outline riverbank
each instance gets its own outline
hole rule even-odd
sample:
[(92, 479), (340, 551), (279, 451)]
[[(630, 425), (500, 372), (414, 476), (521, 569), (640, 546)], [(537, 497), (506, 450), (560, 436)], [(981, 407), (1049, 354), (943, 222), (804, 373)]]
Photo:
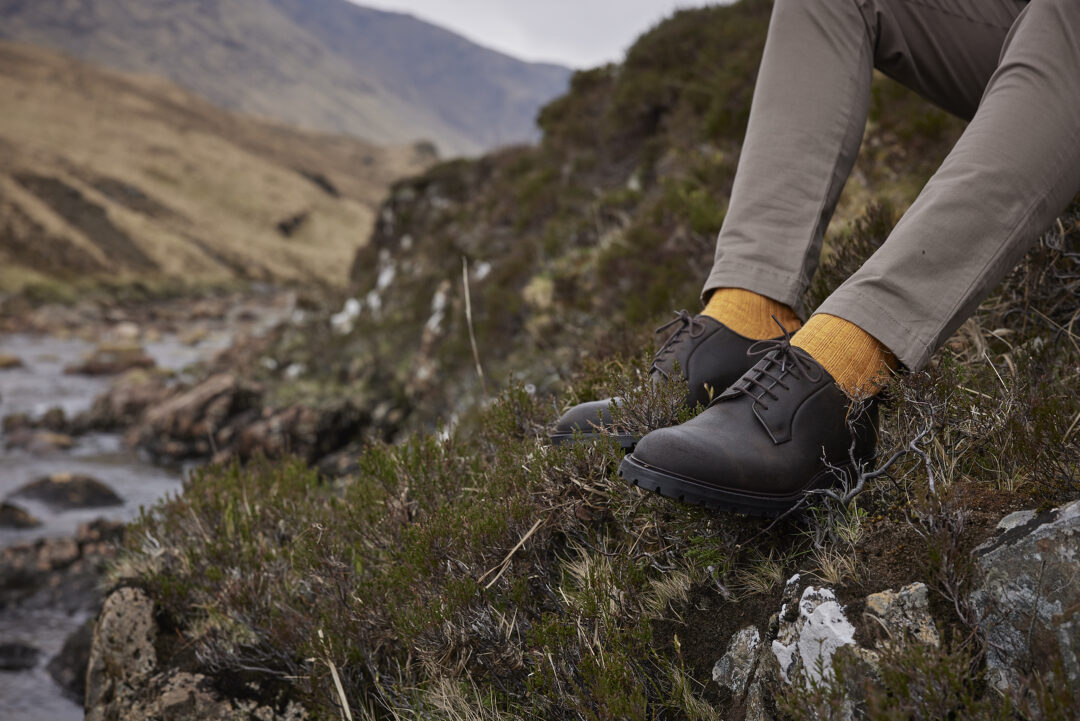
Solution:
[[(200, 381), (228, 347), (262, 340), (297, 310), (295, 293), (265, 289), (247, 293), (227, 293), (141, 303), (86, 301), (72, 305), (24, 305), (0, 317), (0, 358), (6, 359), (0, 377), (0, 498), (5, 504), (0, 519), (0, 667), (0, 697), (5, 698), (5, 720), (14, 721), (82, 719), (83, 711), (78, 689), (85, 666), (88, 640), (65, 649), (66, 642), (82, 633), (100, 609), (100, 577), (123, 534), (123, 525), (167, 495), (180, 493), (182, 477), (199, 459), (156, 461), (130, 441), (130, 428), (139, 418), (137, 389), (154, 389), (140, 399), (147, 406)], [(82, 480), (91, 481), (99, 497), (78, 497), (70, 491)], [(27, 486), (49, 480), (49, 494), (29, 492)], [(100, 365), (105, 357), (113, 358), (114, 368)]]

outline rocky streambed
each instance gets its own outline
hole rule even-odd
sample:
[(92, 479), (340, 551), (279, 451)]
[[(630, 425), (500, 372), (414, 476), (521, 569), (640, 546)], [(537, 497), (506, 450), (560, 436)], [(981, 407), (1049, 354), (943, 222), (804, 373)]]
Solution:
[[(89, 623), (101, 606), (99, 579), (123, 532), (123, 524), (167, 494), (178, 492), (187, 469), (214, 454), (206, 434), (178, 453), (151, 453), (155, 436), (144, 431), (143, 415), (200, 385), (214, 359), (240, 338), (252, 343), (294, 313), (294, 296), (269, 292), (247, 297), (230, 296), (125, 310), (91, 305), (44, 308), (2, 317), (0, 340), (0, 602), (0, 697), (5, 721), (81, 719), (85, 662), (89, 652)], [(208, 413), (227, 416), (220, 402), (215, 408), (197, 407), (185, 430), (190, 437), (204, 433)]]

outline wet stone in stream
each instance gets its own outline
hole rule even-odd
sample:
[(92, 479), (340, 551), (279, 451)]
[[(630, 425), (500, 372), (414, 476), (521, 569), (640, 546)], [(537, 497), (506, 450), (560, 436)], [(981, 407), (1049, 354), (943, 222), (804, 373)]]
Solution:
[(0, 528), (9, 529), (27, 529), (39, 527), (41, 525), (41, 521), (23, 509), (13, 504), (6, 502), (0, 503)]
[(0, 370), (5, 370), (24, 367), (23, 361), (18, 356), (0, 353)]
[(123, 505), (123, 499), (104, 483), (88, 476), (60, 473), (38, 479), (18, 489), (12, 496), (36, 500), (57, 508), (69, 509), (94, 508)]
[(26, 644), (17, 643), (0, 643), (0, 671), (8, 672), (29, 670), (36, 666), (40, 655), (39, 650)]

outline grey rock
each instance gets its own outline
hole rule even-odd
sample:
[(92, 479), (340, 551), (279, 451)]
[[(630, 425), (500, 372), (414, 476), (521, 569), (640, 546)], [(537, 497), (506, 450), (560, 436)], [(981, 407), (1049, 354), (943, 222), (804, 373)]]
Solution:
[(9, 529), (27, 529), (41, 526), (41, 521), (16, 505), (4, 502), (0, 504), (0, 528)]
[(729, 690), (737, 697), (741, 697), (745, 692), (755, 669), (758, 652), (761, 645), (761, 634), (755, 626), (749, 626), (739, 631), (733, 636), (723, 657), (715, 664), (712, 674), (713, 681)]
[(114, 716), (107, 711), (135, 695), (156, 667), (155, 642), (158, 630), (153, 613), (153, 603), (143, 590), (132, 588), (123, 588), (114, 592), (105, 600), (99, 620), (94, 631), (88, 669), (85, 707), (87, 721), (103, 721)]
[(1064, 669), (1066, 679), (1058, 679), (1074, 686), (1080, 683), (1080, 505), (1079, 501), (1053, 511), (1037, 515), (1031, 511), (1009, 515), (999, 524), (998, 533), (974, 552), (980, 576), (969, 600), (983, 623), (988, 643), (987, 670), (989, 682), (1000, 691), (1019, 692), (1024, 676), (1036, 671), (1046, 680), (1055, 677), (1055, 667)]
[(47, 669), (52, 678), (69, 697), (81, 704), (86, 695), (86, 678), (93, 636), (93, 621), (88, 621), (66, 639), (59, 653), (48, 662)]
[(40, 478), (19, 488), (13, 495), (17, 497), (27, 498), (40, 501), (57, 508), (66, 509), (95, 508), (122, 505), (124, 500), (104, 483), (88, 476), (63, 473)]
[(903, 588), (898, 592), (887, 590), (867, 596), (865, 614), (882, 633), (876, 645), (879, 650), (911, 641), (935, 647), (940, 646), (940, 640), (934, 620), (930, 613), (927, 587), (922, 583), (915, 583)]
[(16, 642), (0, 643), (0, 671), (7, 672), (27, 671), (34, 668), (37, 664), (40, 653), (38, 649), (24, 643)]
[(806, 681), (815, 682), (828, 681), (833, 675), (831, 663), (834, 653), (841, 647), (854, 644), (855, 628), (848, 620), (833, 591), (827, 588), (808, 586), (803, 592), (793, 614), (792, 609), (785, 605), (780, 614), (780, 627), (776, 638), (772, 643), (772, 652), (779, 664), (781, 677), (788, 684), (801, 675)]

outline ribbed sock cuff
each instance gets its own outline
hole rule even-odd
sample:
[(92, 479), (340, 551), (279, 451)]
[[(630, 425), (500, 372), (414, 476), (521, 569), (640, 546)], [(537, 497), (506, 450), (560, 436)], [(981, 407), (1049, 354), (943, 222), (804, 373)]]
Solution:
[(890, 374), (898, 368), (897, 358), (882, 344), (867, 332), (845, 319), (825, 314), (815, 314), (792, 339), (792, 345), (803, 349), (825, 368), (844, 392), (853, 398), (860, 399), (868, 398), (880, 392), (888, 382)]
[(774, 315), (789, 333), (793, 333), (801, 327), (802, 323), (795, 313), (789, 306), (748, 290), (736, 288), (720, 288), (713, 292), (702, 314), (713, 318), (744, 337), (759, 340), (774, 338), (782, 334), (781, 329), (773, 319)]

